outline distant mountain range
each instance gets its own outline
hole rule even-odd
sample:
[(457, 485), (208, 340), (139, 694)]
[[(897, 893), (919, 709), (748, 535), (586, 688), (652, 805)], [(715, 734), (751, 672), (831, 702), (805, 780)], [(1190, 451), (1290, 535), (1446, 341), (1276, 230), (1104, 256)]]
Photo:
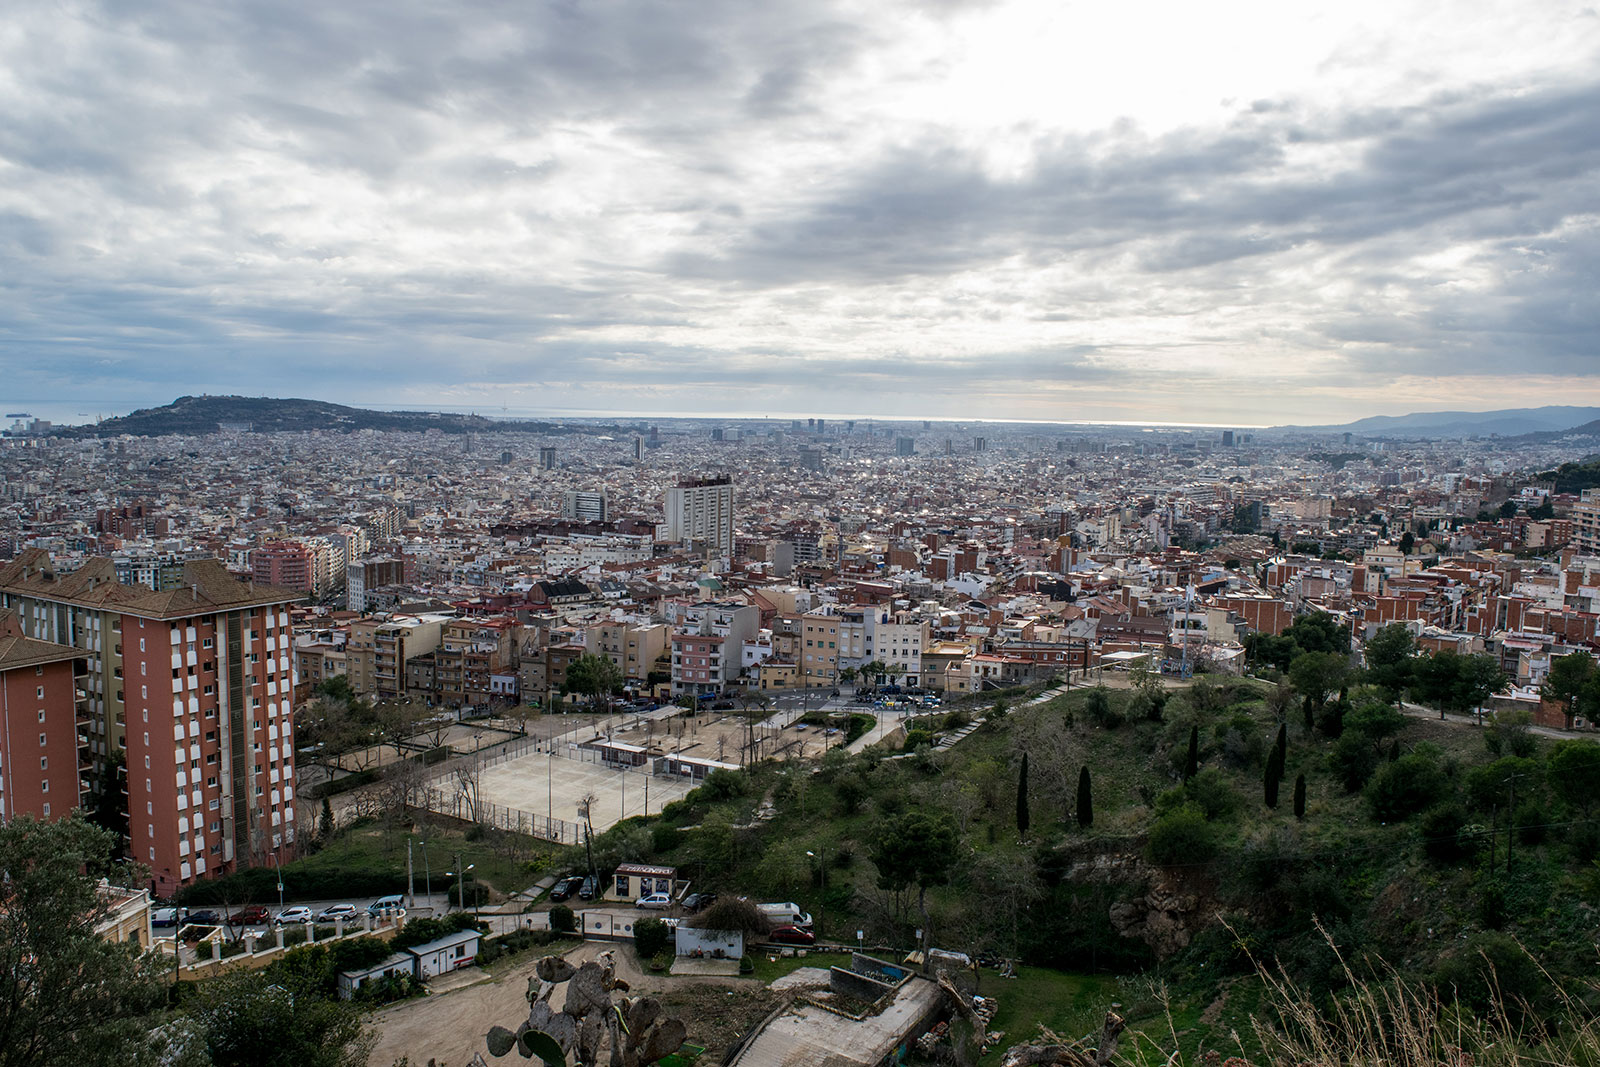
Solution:
[(1452, 411), (1420, 412), (1399, 416), (1374, 416), (1341, 425), (1271, 427), (1272, 431), (1330, 433), (1349, 433), (1367, 436), (1413, 437), (1518, 436), (1533, 434), (1561, 435), (1562, 431), (1592, 434), (1599, 428), (1588, 424), (1600, 422), (1600, 407), (1547, 406), (1538, 408), (1506, 409), (1478, 412)]
[(306, 399), (203, 395), (181, 397), (166, 406), (138, 410), (97, 424), (65, 427), (54, 432), (59, 436), (85, 438), (120, 436), (204, 435), (236, 429), (263, 432), (331, 430), (345, 432), (365, 429), (421, 432), (432, 429), (449, 434), (473, 432), (524, 432), (553, 434), (573, 432), (573, 427), (557, 423), (490, 419), (482, 416), (437, 412), (378, 411)]

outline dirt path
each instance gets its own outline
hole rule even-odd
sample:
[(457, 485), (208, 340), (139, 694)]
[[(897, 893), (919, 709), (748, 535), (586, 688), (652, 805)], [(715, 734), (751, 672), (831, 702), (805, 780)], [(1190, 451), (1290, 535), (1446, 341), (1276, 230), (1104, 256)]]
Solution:
[[(528, 1016), (527, 985), (539, 954), (532, 951), (516, 965), (498, 973), (493, 980), (398, 1004), (374, 1013), (368, 1021), (379, 1033), (379, 1041), (369, 1059), (369, 1067), (390, 1067), (401, 1056), (409, 1057), (411, 1067), (424, 1067), (431, 1058), (448, 1067), (464, 1067), (478, 1051), (486, 1054), (485, 1035), (494, 1024), (514, 1029)], [(754, 1001), (751, 1011), (759, 1009), (767, 990), (754, 980), (648, 974), (639, 968), (630, 943), (608, 944), (588, 942), (565, 955), (575, 965), (594, 958), (610, 948), (614, 954), (618, 976), (626, 980), (634, 994), (641, 992), (662, 994), (670, 1009), (684, 1012), (693, 1040), (700, 1029), (689, 1005), (709, 993), (723, 998), (726, 989), (737, 990), (736, 1002)], [(554, 996), (555, 1004), (564, 1003), (564, 992), (558, 989)], [(719, 1035), (705, 1035), (714, 1041)]]

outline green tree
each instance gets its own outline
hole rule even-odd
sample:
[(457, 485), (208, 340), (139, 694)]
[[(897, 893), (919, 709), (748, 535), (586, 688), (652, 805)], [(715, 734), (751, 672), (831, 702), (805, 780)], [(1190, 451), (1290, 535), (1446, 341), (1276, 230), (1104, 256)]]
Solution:
[(563, 903), (551, 908), (549, 915), (550, 929), (557, 932), (570, 933), (576, 929), (576, 917), (571, 907)]
[(1315, 611), (1301, 617), (1284, 631), (1283, 636), (1288, 639), (1305, 652), (1329, 652), (1347, 654), (1350, 650), (1350, 628), (1328, 612)]
[(665, 922), (658, 918), (648, 917), (637, 920), (634, 925), (635, 947), (640, 957), (647, 960), (667, 950), (669, 943), (670, 932)]
[(1215, 853), (1217, 840), (1216, 833), (1197, 804), (1185, 804), (1164, 814), (1152, 824), (1147, 841), (1147, 855), (1151, 862), (1161, 865), (1203, 862)]
[(1571, 729), (1578, 699), (1590, 685), (1596, 674), (1595, 660), (1588, 652), (1578, 651), (1554, 659), (1540, 691), (1542, 697), (1562, 704), (1567, 728)]
[(608, 704), (610, 695), (620, 690), (623, 683), (622, 671), (609, 657), (585, 652), (569, 665), (566, 672), (565, 691), (587, 695), (598, 702), (603, 701)]
[(1279, 795), (1279, 788), (1284, 771), (1284, 754), (1276, 745), (1270, 752), (1266, 764), (1264, 776), (1264, 798), (1266, 806), (1270, 809), (1275, 809), (1278, 803)]
[(1392, 623), (1379, 630), (1366, 644), (1365, 655), (1369, 678), (1384, 691), (1390, 702), (1398, 702), (1411, 683), (1412, 661), (1416, 651), (1414, 638), (1409, 628), (1401, 623)]
[(1587, 814), (1600, 792), (1600, 747), (1588, 741), (1571, 740), (1560, 742), (1550, 756), (1548, 779), (1556, 794), (1570, 805), (1579, 807)]
[(916, 810), (890, 818), (883, 824), (871, 849), (870, 857), (878, 871), (877, 885), (886, 891), (899, 892), (915, 887), (918, 892), (917, 905), (922, 921), (922, 948), (925, 958), (931, 935), (931, 921), (927, 906), (927, 890), (947, 883), (956, 859), (958, 838), (954, 823), (947, 814)]
[(1289, 666), (1290, 681), (1308, 706), (1309, 713), (1314, 714), (1321, 711), (1330, 695), (1343, 685), (1349, 673), (1348, 659), (1345, 654), (1328, 651), (1307, 651), (1296, 657)]
[(75, 813), (55, 822), (41, 822), (22, 814), (0, 828), (0, 1023), (0, 1067), (120, 1067), (153, 1062), (156, 1053), (147, 1016), (165, 993), (156, 961), (140, 958), (137, 944), (111, 942), (97, 935), (94, 925), (106, 916), (109, 902), (97, 894), (97, 876), (108, 871), (112, 836)]
[(1297, 775), (1295, 783), (1293, 799), (1293, 809), (1294, 815), (1297, 820), (1303, 819), (1305, 815), (1307, 783), (1304, 773)]
[(1358, 734), (1376, 746), (1405, 727), (1406, 716), (1389, 704), (1373, 701), (1360, 706), (1344, 718), (1344, 727), (1347, 732)]
[(1404, 819), (1431, 806), (1443, 796), (1449, 787), (1443, 772), (1435, 760), (1422, 753), (1412, 753), (1382, 767), (1367, 786), (1366, 793), (1374, 818), (1386, 822)]
[(1416, 539), (1413, 531), (1407, 530), (1401, 536), (1398, 546), (1403, 555), (1409, 556), (1415, 547)]
[(1191, 726), (1187, 752), (1184, 767), (1183, 778), (1186, 783), (1197, 774), (1199, 757), (1199, 745), (1198, 724)]
[(1028, 755), (1025, 751), (1022, 757), (1018, 777), (1016, 803), (1016, 822), (1018, 833), (1025, 837), (1029, 829), (1030, 817), (1028, 798)]
[(280, 973), (269, 975), (263, 971), (233, 970), (202, 983), (189, 1015), (212, 1067), (365, 1067), (377, 1036), (363, 1027), (360, 1009), (350, 1002), (333, 999), (313, 988), (297, 988), (298, 983)]
[(1086, 765), (1081, 768), (1078, 785), (1077, 800), (1077, 820), (1080, 828), (1089, 828), (1093, 822), (1093, 815), (1091, 781), (1090, 769)]

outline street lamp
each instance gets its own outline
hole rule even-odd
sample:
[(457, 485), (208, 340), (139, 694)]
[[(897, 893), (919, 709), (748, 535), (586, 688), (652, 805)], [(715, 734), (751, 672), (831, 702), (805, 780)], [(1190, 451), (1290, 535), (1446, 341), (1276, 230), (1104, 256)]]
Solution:
[(284, 886), (278, 859), (276, 852), (269, 853), (272, 859), (277, 879), (277, 888), (279, 896), (279, 906), (280, 914), (284, 909)]
[(823, 936), (825, 928), (826, 872), (825, 846), (818, 846), (822, 853), (820, 857), (808, 850), (805, 855), (810, 858), (818, 859), (821, 879), (821, 896), (819, 900), (817, 931), (818, 940)]
[(425, 892), (430, 912), (431, 913), (433, 907), (431, 897), (431, 874), (425, 840), (421, 840), (420, 844), (423, 851), (425, 868)]

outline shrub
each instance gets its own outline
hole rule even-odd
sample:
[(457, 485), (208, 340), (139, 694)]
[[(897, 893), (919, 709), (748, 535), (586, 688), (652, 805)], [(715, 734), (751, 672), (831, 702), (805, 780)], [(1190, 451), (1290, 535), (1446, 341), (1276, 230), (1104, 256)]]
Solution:
[(1210, 858), (1216, 851), (1216, 834), (1199, 805), (1190, 803), (1182, 805), (1157, 819), (1150, 829), (1147, 845), (1147, 855), (1151, 862), (1161, 865), (1201, 862)]
[(550, 930), (563, 933), (570, 933), (576, 929), (576, 918), (572, 908), (564, 904), (557, 904), (549, 911)]
[(1389, 704), (1378, 701), (1373, 701), (1364, 704), (1343, 718), (1344, 730), (1360, 734), (1373, 741), (1389, 737), (1403, 729), (1407, 721), (1404, 714)]
[(1238, 769), (1252, 768), (1260, 765), (1265, 749), (1265, 743), (1260, 727), (1252, 717), (1247, 714), (1239, 713), (1214, 727), (1213, 736), (1220, 749), (1223, 760), (1228, 766)]
[(1437, 806), (1427, 811), (1420, 820), (1419, 829), (1425, 853), (1436, 862), (1455, 863), (1467, 858), (1476, 851), (1476, 835), (1465, 833), (1468, 823), (1466, 811), (1459, 803), (1452, 802)]
[(1368, 782), (1379, 763), (1379, 758), (1371, 743), (1364, 736), (1354, 733), (1340, 737), (1329, 756), (1329, 770), (1340, 780), (1346, 791), (1352, 793), (1360, 791)]
[(1121, 712), (1117, 710), (1112, 701), (1109, 689), (1104, 686), (1097, 686), (1090, 690), (1086, 699), (1085, 712), (1092, 723), (1105, 728), (1114, 728), (1121, 725), (1124, 720)]
[(1218, 819), (1230, 814), (1237, 808), (1238, 796), (1220, 770), (1208, 767), (1194, 776), (1182, 788), (1182, 793), (1187, 802), (1193, 803), (1202, 811), (1207, 819)]
[(483, 925), (477, 922), (469, 911), (454, 912), (441, 918), (425, 918), (408, 921), (394, 936), (389, 943), (393, 951), (421, 944), (467, 929), (484, 929)]
[(1405, 819), (1429, 807), (1444, 795), (1447, 785), (1444, 775), (1435, 761), (1420, 753), (1412, 753), (1382, 767), (1367, 786), (1366, 793), (1373, 817), (1384, 822)]
[(685, 922), (694, 928), (716, 930), (739, 930), (748, 936), (765, 934), (770, 928), (770, 922), (751, 901), (725, 897)]
[(658, 918), (640, 918), (634, 925), (634, 934), (637, 951), (641, 958), (651, 958), (664, 953), (668, 947), (670, 932), (665, 922)]
[(683, 832), (676, 827), (664, 824), (658, 824), (651, 829), (652, 851), (657, 854), (661, 854), (671, 852), (681, 844), (683, 839)]
[(934, 740), (932, 732), (922, 728), (916, 728), (908, 731), (903, 744), (903, 751), (912, 752), (922, 746), (931, 746)]
[(699, 789), (705, 800), (714, 802), (732, 799), (745, 795), (748, 790), (748, 780), (744, 772), (726, 769), (717, 769), (708, 774)]
[(834, 788), (841, 815), (852, 815), (858, 810), (869, 793), (868, 786), (859, 774), (850, 773), (840, 776)]

